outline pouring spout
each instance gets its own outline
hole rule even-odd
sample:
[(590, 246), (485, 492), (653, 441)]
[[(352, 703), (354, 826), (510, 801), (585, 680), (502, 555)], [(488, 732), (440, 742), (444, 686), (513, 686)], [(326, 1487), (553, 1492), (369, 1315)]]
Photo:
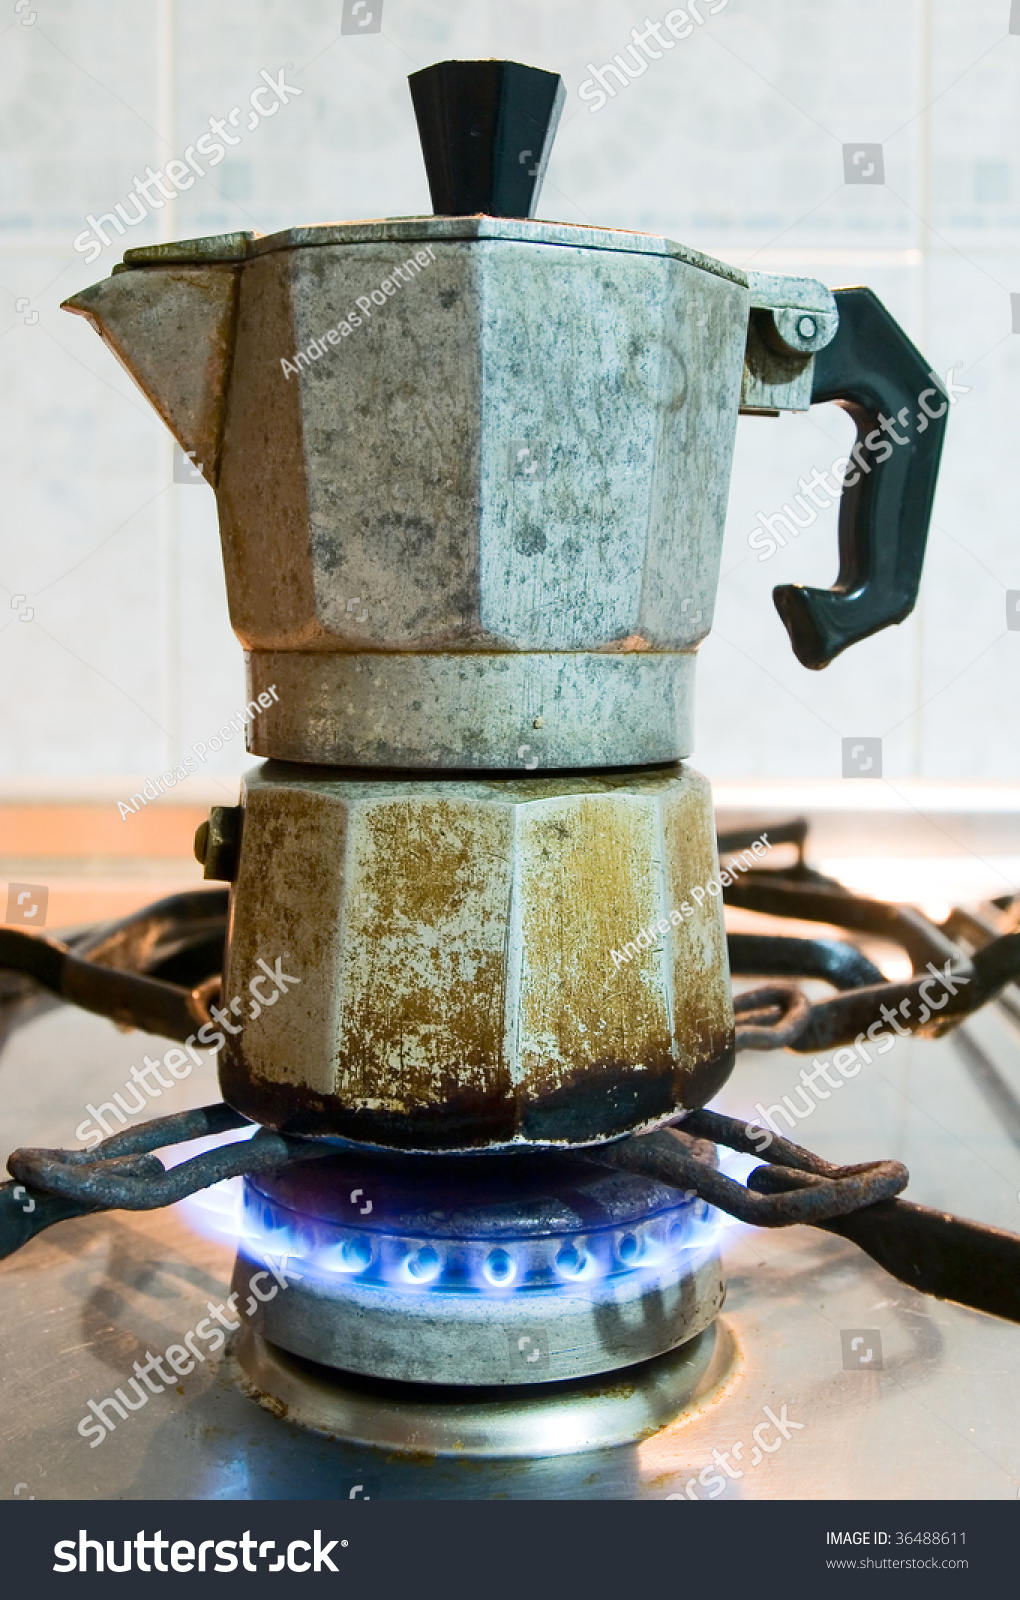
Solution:
[(211, 485), (216, 485), (222, 439), (225, 393), (234, 339), (240, 263), (147, 266), (123, 270), (67, 299), (61, 309), (86, 317)]

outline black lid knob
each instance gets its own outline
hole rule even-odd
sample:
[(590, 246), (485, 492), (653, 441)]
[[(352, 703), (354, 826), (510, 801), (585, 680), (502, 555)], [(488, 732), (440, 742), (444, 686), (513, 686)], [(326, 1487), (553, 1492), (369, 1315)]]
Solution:
[(566, 95), (560, 75), (511, 61), (443, 61), (408, 77), (435, 214), (532, 217)]

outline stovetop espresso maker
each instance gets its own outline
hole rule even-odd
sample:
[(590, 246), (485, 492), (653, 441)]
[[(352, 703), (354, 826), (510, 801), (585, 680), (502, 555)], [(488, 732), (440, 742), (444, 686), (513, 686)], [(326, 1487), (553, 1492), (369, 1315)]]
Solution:
[(442, 62), (410, 78), (435, 215), (203, 238), (128, 251), (112, 277), (70, 298), (66, 308), (87, 316), (216, 491), (232, 624), (245, 649), (253, 710), (249, 749), (269, 761), (246, 776), (239, 808), (215, 808), (198, 841), (207, 877), (232, 883), (225, 995), (242, 991), (259, 960), (280, 954), (300, 984), (229, 1037), (219, 1060), (225, 1100), (263, 1126), (421, 1152), (590, 1144), (653, 1126), (710, 1100), (732, 1068), (733, 1018), (709, 784), (689, 767), (695, 652), (711, 627), (737, 418), (835, 401), (851, 412), (859, 433), (840, 505), (840, 573), (831, 591), (784, 585), (773, 596), (798, 658), (813, 669), (913, 609), (948, 408), (917, 408), (929, 368), (870, 290), (740, 271), (662, 237), (532, 220), (564, 93), (558, 76), (511, 62)]

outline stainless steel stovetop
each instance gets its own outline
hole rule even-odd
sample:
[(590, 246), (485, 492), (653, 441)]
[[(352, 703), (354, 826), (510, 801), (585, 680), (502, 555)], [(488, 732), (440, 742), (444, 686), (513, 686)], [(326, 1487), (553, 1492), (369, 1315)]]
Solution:
[[(0, 1266), (3, 1402), (0, 1408), (0, 1494), (6, 1498), (185, 1499), (529, 1499), (624, 1498), (1015, 1499), (1020, 1491), (1020, 1336), (1010, 1323), (921, 1296), (899, 1285), (848, 1242), (804, 1226), (770, 1233), (732, 1224), (722, 1244), (729, 1285), (723, 1318), (740, 1352), (730, 1378), (696, 1413), (631, 1447), (509, 1463), (380, 1453), (318, 1437), (260, 1409), (234, 1387), (225, 1351), (133, 1414), (94, 1450), (76, 1431), (89, 1399), (108, 1395), (131, 1374), (132, 1364), (182, 1338), (229, 1290), (234, 1248), (196, 1233), (177, 1207), (173, 1212), (111, 1213), (57, 1225)], [(904, 1039), (806, 1117), (791, 1136), (835, 1162), (894, 1157), (911, 1169), (908, 1198), (1015, 1231), (1020, 1229), (1020, 1031), (1002, 1005), (995, 1005), (940, 1042)], [(0, 1138), (5, 1146), (67, 1146), (101, 1084), (119, 1084), (150, 1042), (88, 1015), (59, 1006), (14, 1032), (0, 1053)], [(745, 1052), (716, 1106), (743, 1119), (794, 1089), (803, 1057)], [(160, 1114), (217, 1099), (212, 1063), (150, 1108)], [(626, 1373), (605, 1380), (618, 1398)]]

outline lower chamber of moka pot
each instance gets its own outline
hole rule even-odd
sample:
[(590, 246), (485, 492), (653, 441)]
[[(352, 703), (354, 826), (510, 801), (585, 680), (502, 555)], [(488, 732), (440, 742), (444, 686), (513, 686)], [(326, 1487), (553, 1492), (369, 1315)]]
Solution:
[(657, 1181), (559, 1153), (474, 1157), (397, 1157), (350, 1148), (245, 1181), (243, 1230), (232, 1285), (243, 1322), (232, 1353), (238, 1380), (248, 1394), (280, 1418), (335, 1438), (397, 1452), (504, 1458), (561, 1455), (635, 1442), (705, 1404), (730, 1380), (737, 1356), (731, 1334), (716, 1320), (725, 1293), (717, 1249), (719, 1217), (696, 1198)]

